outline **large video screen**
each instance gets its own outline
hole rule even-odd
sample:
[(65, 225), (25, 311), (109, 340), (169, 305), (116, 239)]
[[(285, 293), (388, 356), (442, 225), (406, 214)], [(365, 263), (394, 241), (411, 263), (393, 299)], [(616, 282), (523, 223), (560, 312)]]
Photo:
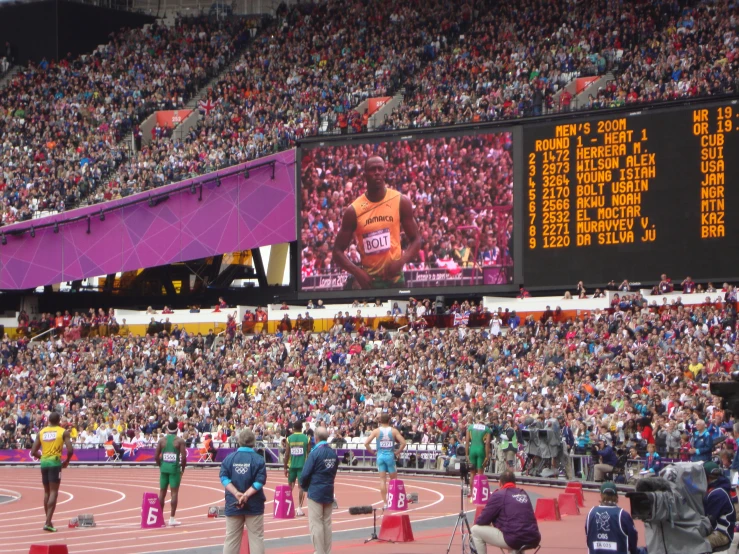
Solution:
[(300, 291), (382, 290), (405, 291), (417, 288), (458, 286), (509, 285), (513, 284), (513, 140), (510, 132), (495, 132), (452, 136), (402, 137), (382, 142), (327, 144), (303, 148), (300, 165), (299, 243), (300, 247)]
[(687, 276), (703, 280), (739, 277), (739, 220), (731, 216), (731, 206), (739, 206), (739, 188), (730, 185), (739, 181), (739, 106), (734, 102), (643, 112), (528, 126), (524, 130), (523, 192), (525, 201), (523, 231), (524, 255), (524, 280), (527, 286), (574, 286), (579, 280), (592, 284), (623, 281), (659, 281), (662, 273), (678, 283)]

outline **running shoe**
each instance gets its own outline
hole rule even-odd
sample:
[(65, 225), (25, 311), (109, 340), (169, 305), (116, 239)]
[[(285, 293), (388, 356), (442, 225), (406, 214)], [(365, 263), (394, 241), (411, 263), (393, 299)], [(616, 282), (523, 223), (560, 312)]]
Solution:
[(296, 516), (303, 516), (305, 515), (302, 509), (300, 508), (298, 508), (296, 512)]
[(179, 526), (180, 524), (180, 522), (176, 520), (172, 517), (170, 517), (168, 524), (170, 526)]
[(51, 525), (45, 525), (43, 528), (44, 531), (51, 532), (57, 532), (57, 529)]

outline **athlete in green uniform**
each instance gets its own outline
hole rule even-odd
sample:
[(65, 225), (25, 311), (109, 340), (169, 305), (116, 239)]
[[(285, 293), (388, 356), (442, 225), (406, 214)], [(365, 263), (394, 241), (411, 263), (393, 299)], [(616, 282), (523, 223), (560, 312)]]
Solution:
[(475, 418), (475, 423), (467, 427), (465, 446), (469, 457), (471, 478), (474, 480), (475, 475), (479, 472), (484, 472), (484, 467), (490, 456), (490, 439), (491, 431), (485, 424), (480, 412)]
[[(310, 441), (307, 435), (302, 433), (303, 426), (301, 422), (295, 422), (293, 426), (294, 431), (287, 439), (284, 461), (284, 467), (285, 475), (288, 479), (288, 484), (293, 492), (294, 486), (303, 469), (307, 456), (310, 451)], [(302, 506), (304, 501), (305, 492), (301, 488), (299, 491), (299, 505), (295, 515), (299, 516), (303, 516)]]
[(178, 500), (178, 493), (181, 481), (186, 465), (187, 453), (185, 441), (177, 436), (178, 426), (176, 421), (171, 421), (166, 428), (167, 436), (158, 441), (156, 455), (156, 462), (160, 469), (160, 487), (159, 500), (160, 506), (163, 511), (168, 487), (171, 491), (171, 516), (169, 522), (170, 526), (180, 525), (175, 519)]

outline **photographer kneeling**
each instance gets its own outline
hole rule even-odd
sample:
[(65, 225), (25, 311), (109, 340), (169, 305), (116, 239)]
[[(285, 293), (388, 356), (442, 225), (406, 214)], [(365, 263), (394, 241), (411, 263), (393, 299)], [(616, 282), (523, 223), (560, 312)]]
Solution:
[(720, 467), (714, 462), (708, 462), (704, 464), (704, 469), (708, 483), (707, 491), (703, 501), (705, 514), (711, 522), (714, 531), (707, 538), (713, 550), (729, 545), (733, 540), (736, 521), (736, 511), (732, 501), (731, 492), (732, 487), (729, 481), (724, 475)]
[(505, 471), (500, 476), (500, 487), (490, 497), (471, 530), (471, 534), (478, 554), (487, 554), (486, 544), (489, 544), (498, 548), (516, 551), (524, 547), (534, 547), (539, 545), (541, 538), (532, 504), (526, 492), (516, 487), (515, 474), (510, 471)]

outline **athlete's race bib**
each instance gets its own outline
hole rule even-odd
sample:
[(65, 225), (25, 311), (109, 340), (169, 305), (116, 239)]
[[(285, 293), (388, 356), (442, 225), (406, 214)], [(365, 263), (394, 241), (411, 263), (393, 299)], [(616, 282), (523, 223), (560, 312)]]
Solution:
[(473, 427), (474, 430), (483, 431), (485, 430), (485, 425), (481, 424), (474, 424)]
[(595, 541), (593, 545), (595, 550), (604, 550), (617, 551), (617, 542), (601, 541)]
[(366, 255), (382, 253), (388, 251), (390, 248), (390, 229), (381, 229), (363, 235), (362, 239), (364, 251)]
[(44, 432), (42, 439), (44, 441), (53, 441), (57, 439), (57, 431), (52, 431), (48, 432)]
[(393, 448), (394, 444), (395, 443), (391, 440), (382, 440), (379, 442), (380, 448), (387, 449)]
[(296, 447), (291, 447), (290, 452), (292, 457), (293, 456), (303, 456), (304, 452), (304, 447), (300, 446)]
[(168, 452), (163, 454), (163, 461), (169, 463), (176, 463), (177, 461), (177, 453)]

